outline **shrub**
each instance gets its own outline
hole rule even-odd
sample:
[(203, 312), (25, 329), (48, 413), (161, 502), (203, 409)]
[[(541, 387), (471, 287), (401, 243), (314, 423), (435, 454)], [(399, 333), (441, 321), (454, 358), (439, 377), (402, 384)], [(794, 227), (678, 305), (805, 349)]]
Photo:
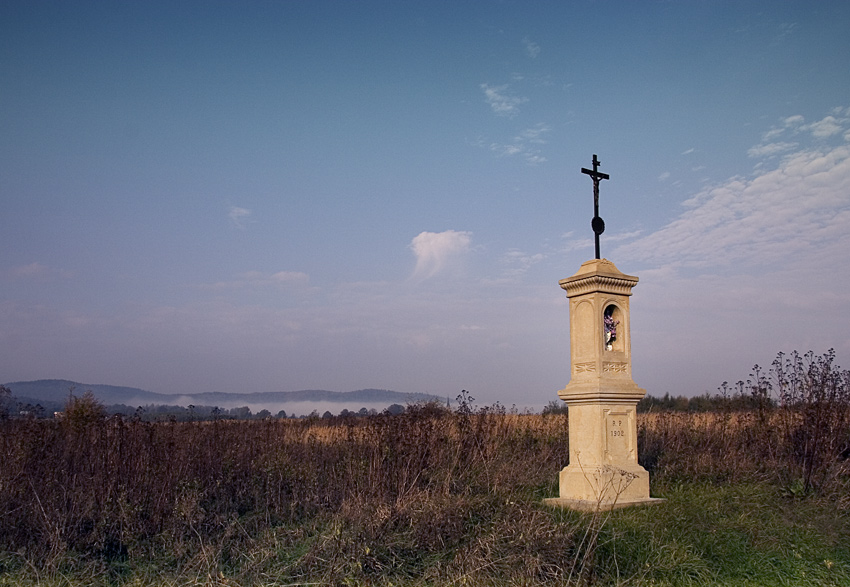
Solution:
[(102, 420), (106, 417), (106, 408), (99, 402), (91, 391), (86, 391), (82, 397), (71, 395), (65, 407), (64, 416), (65, 421), (72, 427), (79, 429), (88, 427)]

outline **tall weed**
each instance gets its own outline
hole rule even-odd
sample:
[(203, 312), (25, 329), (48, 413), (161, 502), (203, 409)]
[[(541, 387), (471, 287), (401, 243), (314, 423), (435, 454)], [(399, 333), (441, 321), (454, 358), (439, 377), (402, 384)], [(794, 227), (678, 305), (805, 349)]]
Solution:
[[(457, 412), (432, 404), (410, 406), (404, 414), (356, 418), (146, 423), (136, 418), (106, 417), (93, 398), (77, 397), (62, 420), (0, 419), (0, 574), (28, 568), (57, 575), (89, 576), (120, 583), (125, 576), (143, 577), (151, 565), (174, 576), (215, 584), (222, 577), (238, 578), (241, 584), (321, 582), (326, 584), (412, 582), (439, 584), (583, 584), (618, 574), (600, 566), (599, 552), (614, 553), (607, 516), (590, 517), (543, 508), (539, 499), (557, 494), (557, 471), (569, 462), (567, 416), (556, 412), (540, 415), (509, 413), (500, 406), (476, 409), (467, 393)], [(712, 412), (639, 414), (639, 461), (652, 472), (655, 488), (686, 482), (752, 482), (778, 485), (790, 498), (814, 492), (834, 498), (838, 507), (850, 512), (848, 457), (848, 375), (833, 366), (833, 354), (818, 358), (793, 355), (739, 386), (739, 392), (759, 397), (747, 410), (726, 409)]]
[[(767, 372), (755, 366), (749, 379), (738, 383), (737, 394), (748, 396), (750, 409), (738, 411), (728, 409), (703, 413), (665, 412), (645, 414), (639, 420), (639, 446), (641, 462), (651, 470), (669, 479), (754, 480), (778, 483), (793, 493), (804, 494), (816, 491), (841, 497), (850, 485), (850, 372), (834, 365), (835, 353), (830, 351), (821, 356), (793, 353), (789, 356), (780, 353)], [(846, 497), (838, 502), (847, 505)]]

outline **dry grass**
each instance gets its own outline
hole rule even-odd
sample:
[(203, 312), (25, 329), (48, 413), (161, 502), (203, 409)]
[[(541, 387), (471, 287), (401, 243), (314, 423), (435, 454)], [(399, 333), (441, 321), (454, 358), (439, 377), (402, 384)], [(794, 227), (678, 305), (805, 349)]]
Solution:
[[(567, 416), (506, 414), (501, 408), (452, 413), (434, 406), (414, 406), (404, 415), (341, 419), (151, 423), (105, 417), (94, 406), (82, 404), (62, 421), (0, 420), (0, 575), (74, 577), (85, 582), (143, 584), (150, 573), (158, 574), (160, 584), (389, 584), (522, 585), (582, 583), (597, 577), (595, 548), (607, 518), (587, 518), (546, 510), (538, 502), (557, 493), (557, 473), (568, 461)], [(640, 460), (651, 471), (656, 487), (694, 480), (770, 483), (791, 492), (819, 491), (847, 510), (850, 473), (842, 449), (850, 438), (845, 425), (819, 457), (810, 488), (801, 485), (808, 463), (797, 446), (808, 420), (791, 407), (743, 413), (723, 412), (700, 414), (663, 413), (638, 416)]]
[[(567, 459), (567, 432), (564, 417), (546, 418), (499, 413), (455, 414), (420, 406), (401, 416), (382, 416), (343, 420), (223, 421), (204, 423), (146, 423), (115, 418), (66, 418), (61, 421), (10, 420), (0, 423), (0, 505), (0, 550), (17, 553), (39, 567), (55, 566), (72, 554), (108, 564), (167, 553), (176, 568), (187, 570), (225, 565), (261, 535), (282, 526), (339, 523), (373, 537), (404, 525), (410, 526), (410, 549), (434, 553), (458, 545), (477, 516), (477, 508), (488, 509), (490, 501), (533, 491), (552, 482), (554, 473)], [(306, 565), (315, 552), (334, 545), (315, 545), (299, 564)], [(390, 563), (375, 563), (376, 570)]]

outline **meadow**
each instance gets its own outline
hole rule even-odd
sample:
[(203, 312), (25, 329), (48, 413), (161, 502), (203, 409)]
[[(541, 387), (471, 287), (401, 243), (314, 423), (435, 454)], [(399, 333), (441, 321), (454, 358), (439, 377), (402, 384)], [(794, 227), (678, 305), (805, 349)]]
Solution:
[(652, 411), (638, 415), (639, 460), (652, 474), (652, 494), (667, 501), (654, 507), (582, 513), (545, 507), (540, 500), (557, 495), (557, 472), (568, 463), (568, 423), (565, 414), (517, 414), (496, 406), (477, 408), (465, 400), (453, 412), (438, 405), (413, 405), (404, 414), (324, 419), (186, 422), (149, 422), (107, 415), (92, 397), (74, 398), (61, 420), (0, 419), (0, 585), (232, 585), (850, 585), (850, 374), (834, 369), (830, 357), (799, 357), (802, 379), (782, 381), (791, 371), (759, 373), (707, 412)]

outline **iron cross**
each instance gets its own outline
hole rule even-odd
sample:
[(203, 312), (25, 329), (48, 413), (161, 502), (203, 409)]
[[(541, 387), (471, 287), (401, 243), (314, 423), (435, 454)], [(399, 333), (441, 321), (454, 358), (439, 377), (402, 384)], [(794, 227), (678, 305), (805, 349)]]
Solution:
[(590, 176), (593, 181), (594, 207), (594, 216), (592, 219), (591, 225), (595, 235), (595, 258), (600, 260), (600, 241), (599, 237), (604, 231), (605, 227), (604, 222), (599, 215), (599, 184), (600, 180), (609, 180), (609, 175), (597, 171), (600, 164), (595, 153), (592, 160), (593, 170), (582, 168), (581, 172)]

